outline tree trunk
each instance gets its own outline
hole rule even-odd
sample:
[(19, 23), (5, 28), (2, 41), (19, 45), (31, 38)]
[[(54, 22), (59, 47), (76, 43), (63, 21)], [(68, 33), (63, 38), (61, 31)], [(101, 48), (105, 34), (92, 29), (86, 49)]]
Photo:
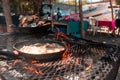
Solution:
[[(41, 15), (42, 4), (42, 0), (39, 0), (39, 15)], [(41, 16), (40, 17), (41, 19)]]
[(111, 14), (112, 12), (111, 17), (112, 15), (112, 20), (114, 20), (114, 16), (113, 11), (112, 1), (110, 0), (109, 0), (111, 9)]
[(79, 0), (79, 11), (80, 23), (81, 29), (80, 27), (81, 37), (82, 38), (86, 37), (85, 36), (84, 25), (83, 21), (83, 17), (82, 4), (82, 0)]
[(20, 5), (21, 1), (19, 0), (18, 1), (18, 13), (21, 13), (21, 10)]
[(77, 0), (75, 0), (75, 13), (77, 13)]
[(9, 0), (2, 0), (2, 4), (5, 18), (7, 28), (7, 32), (13, 32), (13, 31), (10, 25), (12, 25), (12, 20), (10, 11)]

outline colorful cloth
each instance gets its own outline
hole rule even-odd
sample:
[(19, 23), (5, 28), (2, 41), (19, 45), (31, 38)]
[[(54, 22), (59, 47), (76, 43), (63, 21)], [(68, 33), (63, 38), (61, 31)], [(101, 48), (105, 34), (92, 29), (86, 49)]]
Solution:
[(98, 26), (104, 26), (109, 27), (109, 30), (114, 30), (115, 26), (115, 20), (110, 20), (112, 21), (98, 21)]

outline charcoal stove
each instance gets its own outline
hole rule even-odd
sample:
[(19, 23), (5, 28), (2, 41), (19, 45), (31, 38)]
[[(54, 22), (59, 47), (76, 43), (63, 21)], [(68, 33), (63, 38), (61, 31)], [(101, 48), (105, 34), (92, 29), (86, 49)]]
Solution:
[[(64, 54), (62, 60), (50, 61), (45, 62), (39, 61), (30, 60), (26, 60), (20, 57), (16, 57), (16, 56), (13, 57), (6, 55), (1, 54), (0, 57), (0, 78), (3, 80), (114, 80), (117, 72), (119, 60), (119, 50), (118, 46), (109, 44), (105, 44), (91, 41), (83, 39), (78, 39), (69, 36), (69, 40), (62, 38), (55, 38), (55, 36), (53, 33), (52, 35), (48, 35), (40, 38), (41, 39), (48, 39), (61, 40), (70, 45), (67, 51), (62, 54)], [(111, 75), (112, 73), (112, 77)], [(9, 55), (9, 52), (8, 53)]]

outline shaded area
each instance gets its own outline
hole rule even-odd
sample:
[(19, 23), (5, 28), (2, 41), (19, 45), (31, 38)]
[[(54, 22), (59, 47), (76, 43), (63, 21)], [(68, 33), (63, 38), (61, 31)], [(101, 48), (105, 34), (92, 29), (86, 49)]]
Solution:
[[(18, 26), (19, 22), (19, 15), (14, 15), (12, 16), (13, 24), (17, 26)], [(6, 24), (5, 19), (5, 17), (4, 16), (0, 16), (0, 24), (5, 25)]]

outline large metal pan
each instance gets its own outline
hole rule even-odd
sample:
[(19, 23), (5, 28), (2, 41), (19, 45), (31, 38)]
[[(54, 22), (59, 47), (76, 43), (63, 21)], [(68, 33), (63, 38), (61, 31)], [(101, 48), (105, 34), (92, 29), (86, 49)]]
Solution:
[[(37, 60), (46, 61), (50, 61), (53, 60), (51, 61), (57, 60), (62, 58), (62, 54), (63, 54), (65, 50), (65, 46), (64, 44), (58, 41), (48, 40), (33, 40), (35, 41), (30, 40), (32, 41), (27, 41), (16, 43), (13, 45), (13, 48), (18, 51), (20, 56), (24, 57), (26, 59)], [(20, 47), (21, 48), (24, 46), (28, 46), (36, 43), (43, 43), (41, 44), (50, 43), (56, 43), (60, 45), (64, 48), (64, 50), (63, 50), (59, 52), (51, 53), (37, 54), (33, 54), (35, 53), (31, 54), (20, 51)]]

